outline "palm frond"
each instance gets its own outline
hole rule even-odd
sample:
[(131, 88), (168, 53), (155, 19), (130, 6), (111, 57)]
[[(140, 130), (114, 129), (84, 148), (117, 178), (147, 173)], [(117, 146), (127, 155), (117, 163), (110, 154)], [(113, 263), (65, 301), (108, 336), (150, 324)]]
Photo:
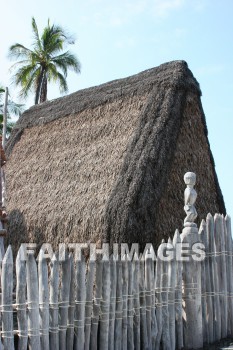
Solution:
[(26, 66), (31, 65), (31, 61), (29, 60), (22, 60), (20, 61), (19, 61), (15, 63), (9, 68), (9, 72), (12, 73), (18, 69), (19, 69), (23, 66)]
[(25, 105), (23, 104), (15, 103), (14, 101), (10, 100), (8, 102), (8, 113), (11, 114), (15, 115), (16, 116), (20, 116), (25, 109)]
[(62, 50), (63, 49), (63, 45), (64, 39), (62, 33), (63, 32), (60, 32), (54, 31), (54, 26), (50, 27), (46, 27), (43, 32), (42, 36), (42, 40), (44, 51), (48, 54), (54, 54), (54, 52), (58, 52)]
[(11, 46), (10, 47), (8, 53), (8, 57), (14, 59), (22, 58), (26, 58), (29, 59), (31, 54), (33, 53), (32, 50), (29, 49), (25, 47), (25, 46), (18, 43), (15, 44)]
[(27, 80), (37, 67), (37, 65), (29, 65), (31, 64), (24, 66), (20, 67), (13, 77), (12, 78), (12, 79), (16, 85), (25, 85), (25, 84)]
[(67, 75), (67, 70), (70, 69), (77, 73), (79, 73), (81, 69), (81, 65), (79, 61), (76, 56), (71, 53), (71, 52), (68, 51), (58, 56), (51, 58), (51, 60), (56, 66), (60, 68), (65, 76)]
[(56, 82), (57, 80), (58, 71), (56, 67), (53, 63), (49, 63), (48, 67), (47, 68), (47, 76), (48, 82)]
[(58, 82), (59, 84), (59, 89), (61, 93), (65, 93), (68, 92), (68, 87), (66, 79), (64, 75), (63, 75), (59, 72), (54, 64), (50, 63), (49, 68), (48, 66), (47, 77), (49, 82), (53, 81), (54, 83)]
[[(6, 128), (6, 136), (9, 137), (12, 130), (15, 124), (15, 122), (8, 122)], [(3, 125), (1, 122), (0, 127), (0, 135), (2, 135), (3, 129)]]
[(68, 91), (68, 87), (67, 82), (64, 76), (63, 76), (59, 71), (57, 75), (57, 79), (59, 82), (59, 89), (61, 93), (67, 93)]
[(39, 73), (40, 69), (38, 66), (30, 66), (28, 67), (23, 67), (15, 74), (14, 79), (16, 85), (20, 85), (22, 88), (19, 94), (20, 98), (27, 98), (28, 94), (32, 91), (32, 88), (34, 91), (35, 81), (35, 80)]
[(34, 39), (34, 45), (33, 45), (35, 49), (42, 50), (42, 47), (40, 38), (37, 25), (34, 17), (32, 17), (32, 27)]

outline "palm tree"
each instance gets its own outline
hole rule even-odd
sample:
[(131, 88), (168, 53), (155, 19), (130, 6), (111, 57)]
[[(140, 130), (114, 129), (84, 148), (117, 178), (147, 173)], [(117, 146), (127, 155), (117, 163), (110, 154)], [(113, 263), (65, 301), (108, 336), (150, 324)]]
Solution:
[(62, 52), (67, 44), (74, 44), (74, 39), (68, 35), (62, 27), (57, 25), (51, 25), (49, 20), (40, 37), (36, 22), (34, 18), (32, 18), (32, 28), (34, 40), (32, 45), (32, 49), (30, 49), (21, 44), (17, 43), (13, 45), (9, 48), (9, 57), (16, 59), (21, 59), (11, 67), (16, 70), (12, 80), (22, 88), (20, 94), (25, 99), (32, 90), (35, 95), (35, 104), (43, 102), (47, 100), (47, 84), (50, 82), (54, 82), (59, 84), (60, 93), (68, 92), (68, 88), (66, 79), (68, 69), (70, 69), (77, 73), (80, 73), (80, 64), (76, 56), (69, 51)]
[[(24, 105), (22, 104), (18, 104), (10, 99), (8, 100), (7, 109), (7, 120), (6, 131), (6, 135), (8, 138), (10, 134), (15, 123), (14, 121), (11, 121), (11, 115), (13, 115), (19, 117), (22, 113), (24, 109)], [(2, 134), (3, 128), (3, 108), (4, 110), (3, 98), (5, 91), (5, 89), (4, 88), (0, 86), (0, 135)]]

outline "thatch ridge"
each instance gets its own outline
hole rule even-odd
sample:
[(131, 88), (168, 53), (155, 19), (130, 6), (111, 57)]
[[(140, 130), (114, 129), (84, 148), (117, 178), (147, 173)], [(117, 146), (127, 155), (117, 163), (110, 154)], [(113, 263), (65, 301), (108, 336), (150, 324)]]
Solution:
[[(156, 207), (162, 194), (167, 181), (170, 166), (174, 152), (181, 120), (180, 115), (180, 111), (182, 111), (185, 97), (185, 92), (182, 90), (178, 91), (174, 100), (174, 92), (172, 88), (165, 90), (156, 88), (150, 98), (144, 113), (141, 117), (139, 125), (129, 146), (125, 157), (123, 166), (117, 182), (111, 194), (106, 210), (106, 240), (112, 242), (124, 241), (130, 243), (137, 242), (142, 244), (145, 242), (155, 242), (155, 229)], [(111, 219), (114, 218), (114, 226)]]

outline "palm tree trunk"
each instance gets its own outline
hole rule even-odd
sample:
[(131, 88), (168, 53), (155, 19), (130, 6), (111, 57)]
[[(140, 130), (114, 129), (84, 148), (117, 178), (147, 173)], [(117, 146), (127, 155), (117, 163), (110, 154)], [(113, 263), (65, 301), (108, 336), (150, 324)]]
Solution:
[(36, 91), (35, 100), (35, 104), (38, 104), (39, 102), (39, 100), (41, 92), (42, 85), (44, 73), (45, 68), (43, 67), (41, 67), (41, 69), (40, 74), (38, 78)]
[(43, 79), (41, 86), (40, 99), (40, 103), (45, 102), (47, 99), (47, 75), (45, 70), (44, 74)]

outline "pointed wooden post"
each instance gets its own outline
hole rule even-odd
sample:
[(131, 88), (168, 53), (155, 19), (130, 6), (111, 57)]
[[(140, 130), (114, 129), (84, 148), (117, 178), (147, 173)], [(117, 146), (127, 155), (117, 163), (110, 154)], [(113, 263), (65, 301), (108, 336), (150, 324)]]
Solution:
[(3, 259), (2, 266), (2, 276), (1, 280), (2, 284), (2, 334), (4, 349), (10, 350), (14, 350), (14, 346), (13, 323), (13, 309), (12, 305), (13, 301), (12, 295), (13, 291), (13, 259), (11, 246), (8, 246), (8, 248)]
[(158, 329), (156, 317), (156, 312), (155, 285), (155, 262), (152, 258), (151, 261), (151, 302), (151, 329), (152, 345), (152, 349), (155, 349), (156, 343), (156, 339), (158, 331)]
[(58, 316), (59, 312), (58, 312), (59, 284), (59, 263), (57, 258), (55, 254), (54, 254), (50, 265), (51, 269), (50, 284), (50, 343), (51, 349), (59, 349), (59, 325)]
[[(168, 305), (169, 321), (169, 325), (170, 339), (171, 343), (170, 348), (171, 350), (175, 350), (176, 348), (176, 341), (175, 320), (175, 297), (176, 277), (176, 260), (174, 255), (173, 258), (168, 263)], [(168, 244), (170, 249), (170, 246), (173, 246), (173, 255), (174, 253), (174, 247), (170, 238), (169, 237)]]
[(209, 249), (210, 263), (210, 279), (212, 292), (213, 312), (213, 325), (214, 341), (220, 340), (221, 338), (221, 315), (219, 295), (219, 279), (217, 266), (216, 255), (217, 255), (215, 239), (214, 232), (214, 220), (210, 212), (207, 216), (206, 221), (207, 236)]
[(7, 219), (7, 216), (5, 211), (6, 199), (5, 179), (4, 169), (2, 168), (3, 166), (6, 162), (6, 158), (3, 147), (2, 146), (2, 137), (0, 134), (0, 250), (3, 257), (5, 253), (4, 244), (4, 238), (6, 235), (5, 223)]
[(73, 349), (74, 339), (74, 323), (75, 303), (75, 280), (74, 261), (73, 256), (70, 252), (69, 256), (70, 264), (70, 290), (69, 301), (68, 314), (67, 325), (66, 344), (66, 349)]
[(93, 307), (93, 289), (95, 270), (95, 260), (91, 259), (90, 258), (89, 263), (87, 277), (86, 299), (85, 314), (85, 350), (89, 350), (90, 346), (91, 323), (91, 319)]
[(103, 287), (102, 291), (101, 310), (100, 324), (99, 341), (99, 348), (102, 350), (108, 350), (109, 328), (109, 323), (110, 291), (110, 267), (109, 260), (104, 260), (103, 263)]
[(122, 263), (120, 259), (116, 261), (117, 273), (117, 277), (116, 296), (116, 308), (115, 312), (116, 316), (115, 323), (115, 339), (114, 349), (117, 350), (121, 350), (122, 338)]
[(103, 263), (102, 259), (97, 259), (96, 264), (95, 288), (94, 298), (93, 309), (93, 314), (91, 326), (90, 345), (90, 349), (93, 350), (97, 350), (97, 346), (98, 346), (97, 342), (98, 336), (99, 318), (100, 310), (100, 301), (102, 297), (102, 281), (103, 267)]
[(28, 336), (27, 311), (26, 313), (26, 263), (24, 259), (23, 252), (23, 247), (21, 246), (18, 252), (16, 260), (16, 299), (17, 311), (18, 331), (19, 329), (18, 338), (18, 346), (19, 350), (27, 350)]
[(86, 265), (84, 256), (81, 253), (81, 259), (76, 261), (77, 281), (76, 300), (75, 321), (76, 325), (75, 326), (75, 331), (76, 335), (75, 340), (75, 350), (84, 350), (85, 342), (85, 335), (84, 331), (85, 325), (85, 314), (86, 292), (86, 284), (85, 280), (86, 270)]
[(196, 200), (197, 194), (193, 187), (194, 187), (196, 181), (196, 177), (195, 173), (189, 172), (184, 175), (184, 180), (187, 187), (185, 190), (185, 204), (184, 209), (186, 213), (186, 217), (184, 221), (184, 228), (181, 235), (182, 244), (187, 243), (189, 252), (188, 257), (188, 261), (183, 261), (183, 279), (184, 291), (185, 311), (184, 315), (185, 319), (184, 346), (188, 349), (197, 349), (203, 347), (202, 319), (201, 296), (201, 266), (200, 262), (194, 260), (192, 256), (192, 248), (194, 244), (199, 242), (198, 231), (197, 226), (194, 222), (197, 216), (197, 213), (194, 205)]
[(140, 350), (141, 341), (140, 334), (140, 306), (139, 287), (139, 259), (137, 254), (135, 252), (133, 260), (133, 270), (134, 282), (133, 286), (134, 304), (133, 302), (135, 312), (134, 317), (134, 342), (135, 350)]
[(151, 349), (152, 349), (152, 343), (151, 324), (151, 314), (152, 298), (151, 293), (152, 295), (152, 288), (151, 284), (152, 280), (152, 273), (151, 268), (152, 260), (149, 251), (147, 251), (145, 257), (145, 284), (146, 304), (146, 314), (147, 328), (148, 348)]
[(139, 261), (140, 265), (139, 264), (140, 270), (139, 279), (139, 283), (140, 303), (140, 331), (141, 345), (143, 349), (148, 349), (148, 340), (146, 314), (146, 302), (145, 283), (145, 261), (143, 257), (144, 256), (142, 256)]
[(219, 214), (215, 214), (214, 220), (215, 226), (215, 232), (214, 230), (216, 246), (217, 254), (216, 258), (217, 262), (219, 282), (220, 303), (221, 317), (221, 338), (227, 338), (227, 323), (228, 309), (227, 288), (226, 271), (225, 240), (225, 236), (222, 216)]
[(27, 288), (28, 310), (28, 323), (29, 345), (29, 350), (40, 350), (40, 345), (39, 322), (39, 302), (38, 281), (38, 277), (37, 266), (34, 255), (33, 253), (29, 253), (27, 259), (26, 263), (27, 275)]
[[(163, 349), (166, 350), (170, 350), (171, 348), (170, 333), (170, 327), (168, 305), (168, 262), (164, 260), (162, 260), (162, 268), (161, 285), (161, 289), (162, 309), (162, 339)], [(163, 239), (162, 243), (163, 245), (167, 245), (166, 244)]]
[(157, 257), (155, 273), (155, 292), (156, 310), (156, 314), (157, 324), (158, 330), (156, 340), (155, 349), (158, 350), (160, 349), (160, 345), (162, 334), (163, 327), (162, 312), (162, 281), (163, 267), (163, 263), (160, 257), (162, 254), (162, 248), (161, 244), (158, 248), (157, 253)]
[[(211, 260), (209, 242), (206, 225), (206, 221), (202, 220), (201, 228), (202, 228), (203, 233), (202, 237), (204, 246), (205, 246), (206, 257), (204, 261), (205, 278), (205, 282), (206, 304), (206, 310), (208, 317), (207, 328), (208, 326), (208, 338), (207, 340), (211, 345), (214, 341), (214, 321), (212, 293), (211, 279), (210, 266)], [(202, 274), (202, 279), (204, 278)]]
[(127, 336), (128, 320), (127, 315), (128, 317), (128, 308), (127, 310), (128, 304), (128, 263), (126, 255), (123, 257), (122, 264), (122, 278), (123, 282), (122, 287), (123, 306), (122, 323), (122, 350), (127, 350)]
[(41, 348), (44, 350), (48, 350), (50, 349), (49, 342), (49, 297), (48, 274), (48, 270), (46, 258), (45, 258), (43, 249), (41, 249), (39, 253), (38, 269), (39, 283), (39, 293), (40, 325), (40, 332)]
[(114, 339), (115, 319), (116, 299), (116, 262), (115, 257), (113, 254), (110, 259), (110, 278), (111, 282), (110, 289), (111, 287), (110, 300), (110, 308), (109, 315), (110, 313), (109, 328), (109, 350), (114, 350)]
[(133, 264), (131, 260), (130, 259), (129, 255), (127, 255), (128, 265), (128, 320), (127, 339), (127, 350), (134, 350), (134, 342), (133, 323), (134, 311), (133, 304), (134, 300), (132, 299), (134, 298), (133, 291), (133, 285), (134, 281), (133, 276)]
[(71, 262), (67, 252), (65, 252), (65, 257), (64, 261), (61, 262), (61, 269), (62, 273), (61, 284), (60, 296), (59, 315), (59, 350), (66, 350), (66, 336), (67, 330), (68, 312), (69, 302), (70, 292), (71, 270)]
[[(206, 279), (205, 260), (201, 261), (201, 283), (202, 303), (202, 316), (203, 336), (203, 341), (205, 344), (209, 344), (209, 330), (208, 323), (211, 318), (212, 317), (209, 318), (207, 306), (207, 298)], [(202, 221), (199, 230), (199, 236), (200, 242), (204, 244), (205, 243), (205, 239), (204, 237), (205, 233), (204, 228), (205, 223), (203, 219)]]
[(228, 336), (231, 337), (233, 336), (233, 269), (232, 265), (233, 257), (232, 258), (233, 250), (232, 242), (231, 225), (231, 220), (230, 216), (226, 215), (225, 220), (225, 227), (227, 258), (227, 273), (228, 293), (229, 306), (228, 309)]
[[(182, 306), (182, 261), (178, 260), (176, 262), (176, 278), (175, 299), (175, 308), (176, 330), (176, 346), (177, 350), (181, 350), (183, 347), (183, 327)], [(178, 251), (181, 247), (181, 242), (180, 235), (178, 230), (176, 230), (174, 235), (173, 242), (174, 247), (176, 255), (178, 255)]]

